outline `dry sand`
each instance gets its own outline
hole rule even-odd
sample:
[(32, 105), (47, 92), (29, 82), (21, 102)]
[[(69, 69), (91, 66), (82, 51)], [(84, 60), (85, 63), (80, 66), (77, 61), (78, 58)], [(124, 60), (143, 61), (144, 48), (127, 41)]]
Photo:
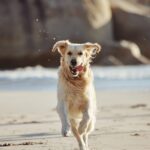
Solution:
[[(63, 138), (60, 134), (60, 122), (55, 110), (56, 102), (56, 92), (50, 92), (34, 91), (30, 92), (26, 91), (22, 92), (13, 92), (7, 91), (5, 92), (0, 92), (0, 150), (77, 150), (78, 148), (77, 142), (73, 136), (67, 138)], [(97, 98), (98, 110), (96, 128), (94, 132), (90, 136), (89, 143), (91, 150), (150, 150), (150, 91), (123, 91), (116, 90), (112, 91), (97, 91)]]

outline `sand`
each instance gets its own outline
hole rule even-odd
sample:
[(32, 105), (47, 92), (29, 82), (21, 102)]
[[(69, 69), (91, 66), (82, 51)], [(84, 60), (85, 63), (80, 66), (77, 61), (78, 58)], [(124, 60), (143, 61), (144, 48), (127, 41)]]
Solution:
[[(77, 150), (78, 148), (77, 142), (73, 136), (65, 138), (62, 137), (60, 133), (60, 123), (59, 119), (55, 110), (56, 102), (56, 92), (48, 91), (1, 91), (0, 94), (0, 150)], [(95, 131), (90, 135), (89, 141), (89, 145), (91, 150), (150, 150), (150, 91), (139, 91), (131, 90), (133, 91), (117, 90), (97, 91), (97, 101), (98, 109), (96, 127)]]

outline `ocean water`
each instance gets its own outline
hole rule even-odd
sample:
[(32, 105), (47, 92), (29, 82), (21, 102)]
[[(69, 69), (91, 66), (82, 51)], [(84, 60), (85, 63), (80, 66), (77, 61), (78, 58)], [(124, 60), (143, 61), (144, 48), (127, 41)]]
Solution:
[[(94, 83), (97, 90), (146, 90), (150, 90), (150, 65), (142, 65), (140, 66), (131, 66), (111, 67), (92, 67), (92, 69), (94, 73)], [(10, 70), (0, 71), (0, 91), (5, 91), (12, 90), (10, 91), (33, 90), (44, 90), (42, 91), (49, 90), (56, 90), (58, 77), (57, 76), (57, 69), (47, 68), (46, 68), (39, 66), (35, 66), (37, 67), (33, 67), (19, 68), (14, 70)]]

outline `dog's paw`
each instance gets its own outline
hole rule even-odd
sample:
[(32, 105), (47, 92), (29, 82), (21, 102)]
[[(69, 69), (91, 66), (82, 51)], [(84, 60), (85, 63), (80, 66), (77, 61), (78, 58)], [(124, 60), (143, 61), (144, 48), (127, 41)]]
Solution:
[(71, 130), (69, 129), (62, 129), (62, 136), (65, 137), (69, 137), (71, 134)]

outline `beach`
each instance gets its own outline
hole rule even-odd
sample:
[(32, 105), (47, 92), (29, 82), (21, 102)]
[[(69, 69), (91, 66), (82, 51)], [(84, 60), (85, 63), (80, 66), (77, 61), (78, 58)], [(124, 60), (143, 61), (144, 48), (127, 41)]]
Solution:
[[(0, 93), (0, 149), (9, 150), (66, 150), (77, 150), (78, 148), (77, 142), (73, 136), (65, 138), (61, 136), (60, 131), (61, 125), (57, 114), (55, 110), (56, 102), (56, 92), (48, 91), (19, 91), (4, 91)], [(91, 150), (150, 150), (150, 144), (149, 142), (150, 138), (150, 91), (146, 90), (140, 91), (134, 91), (116, 90), (114, 91), (109, 90), (105, 91), (97, 91), (97, 107), (98, 105), (97, 119), (95, 131), (91, 134), (89, 139), (89, 143)]]
[[(56, 112), (57, 94), (57, 69), (48, 68), (44, 68), (40, 66), (32, 67), (20, 68), (13, 70), (8, 70), (0, 71), (0, 150), (74, 150), (78, 150), (77, 140), (72, 136), (66, 138), (62, 137), (60, 132), (61, 128), (61, 124)], [(94, 77), (95, 79), (94, 84), (96, 89), (97, 101), (97, 120), (95, 130), (89, 137), (89, 144), (90, 150), (150, 150), (150, 70), (150, 66), (129, 66), (127, 67), (93, 67)]]
[[(68, 137), (62, 137), (61, 132), (61, 121), (56, 111), (57, 99), (57, 88), (61, 89), (66, 88), (65, 84), (58, 84), (58, 71), (61, 66), (65, 77), (71, 78), (62, 81), (67, 82), (71, 79), (73, 85), (75, 77), (80, 80), (85, 75), (83, 82), (77, 82), (78, 88), (84, 90), (81, 96), (85, 99), (89, 98), (92, 99), (93, 94), (89, 92), (92, 88), (90, 81), (92, 81), (95, 88), (97, 100), (97, 109), (95, 130), (89, 136), (89, 149), (87, 147), (86, 136), (83, 137), (86, 145), (86, 149), (90, 150), (150, 150), (150, 31), (150, 0), (83, 0), (79, 1), (69, 0), (19, 0), (13, 1), (1, 0), (0, 5), (0, 105), (0, 150), (79, 150), (78, 142), (72, 134)], [(75, 104), (79, 104), (80, 110), (89, 104), (93, 108), (92, 103), (80, 102), (78, 90), (70, 90), (68, 87), (67, 92), (72, 92), (71, 97), (75, 96), (78, 100), (74, 103), (70, 103), (69, 108), (73, 107), (72, 112), (74, 113)], [(67, 95), (62, 93), (63, 89), (59, 95), (65, 95), (67, 100), (73, 99)], [(92, 75), (95, 79), (89, 80)], [(90, 73), (90, 67), (94, 73)], [(89, 107), (89, 114), (92, 114)], [(66, 71), (71, 73), (66, 75)], [(90, 88), (86, 87), (88, 83)], [(74, 87), (71, 84), (70, 88)], [(92, 115), (85, 115), (88, 117)]]

